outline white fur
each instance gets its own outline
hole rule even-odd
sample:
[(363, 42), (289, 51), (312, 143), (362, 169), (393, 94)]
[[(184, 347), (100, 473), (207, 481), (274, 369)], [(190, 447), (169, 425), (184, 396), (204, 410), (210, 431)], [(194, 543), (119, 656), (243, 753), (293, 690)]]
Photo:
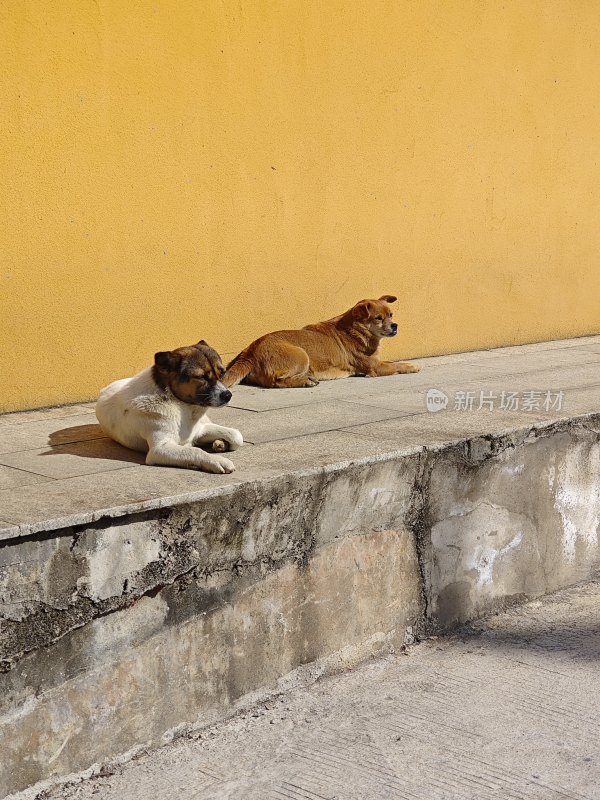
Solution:
[(115, 381), (101, 391), (96, 407), (96, 415), (103, 430), (113, 439), (128, 448), (147, 453), (146, 464), (186, 467), (217, 473), (228, 473), (234, 470), (233, 462), (223, 456), (205, 452), (197, 446), (221, 440), (226, 442), (231, 450), (239, 448), (243, 442), (242, 436), (238, 430), (213, 424), (206, 415), (206, 407), (185, 403), (176, 398), (168, 388), (163, 391), (155, 383), (152, 376), (152, 368), (147, 368), (133, 377)]

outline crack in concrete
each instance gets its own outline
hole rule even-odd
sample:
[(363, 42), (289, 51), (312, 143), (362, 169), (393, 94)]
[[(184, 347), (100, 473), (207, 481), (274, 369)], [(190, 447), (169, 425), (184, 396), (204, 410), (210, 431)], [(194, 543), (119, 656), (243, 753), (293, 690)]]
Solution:
[(423, 619), (418, 621), (417, 634), (426, 635), (430, 613), (430, 593), (429, 589), (430, 581), (431, 556), (430, 551), (430, 531), (431, 527), (429, 495), (431, 474), (433, 468), (434, 458), (431, 452), (424, 450), (418, 457), (418, 463), (411, 495), (409, 510), (406, 519), (407, 528), (413, 533), (415, 540), (415, 547), (420, 578), (421, 601), (423, 610)]

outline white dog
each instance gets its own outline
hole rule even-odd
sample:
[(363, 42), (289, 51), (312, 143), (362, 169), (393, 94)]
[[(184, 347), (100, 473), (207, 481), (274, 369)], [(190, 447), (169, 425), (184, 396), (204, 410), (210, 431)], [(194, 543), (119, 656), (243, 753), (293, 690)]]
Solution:
[(96, 405), (96, 415), (101, 426), (108, 436), (126, 447), (147, 453), (146, 464), (184, 467), (216, 473), (231, 473), (235, 465), (224, 456), (206, 452), (198, 446), (212, 444), (213, 451), (234, 450), (242, 446), (243, 438), (238, 430), (213, 424), (205, 414), (206, 408), (224, 406), (231, 398), (231, 393), (221, 382), (224, 371), (219, 355), (202, 339), (198, 344), (170, 351), (155, 353), (155, 364), (132, 377), (116, 381), (102, 390)]

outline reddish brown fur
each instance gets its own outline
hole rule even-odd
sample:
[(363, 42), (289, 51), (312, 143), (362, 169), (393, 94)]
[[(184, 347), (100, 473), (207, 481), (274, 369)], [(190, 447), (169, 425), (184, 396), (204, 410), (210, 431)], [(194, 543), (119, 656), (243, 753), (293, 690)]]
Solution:
[(395, 335), (396, 328), (392, 322), (392, 312), (388, 304), (396, 301), (395, 296), (385, 295), (376, 300), (362, 300), (345, 313), (326, 321), (307, 326), (299, 330), (287, 330), (270, 333), (254, 341), (230, 363), (223, 379), (225, 386), (232, 386), (241, 381), (268, 388), (289, 388), (314, 386), (321, 380), (358, 375), (372, 377), (420, 371), (413, 365), (400, 362), (384, 362), (376, 355), (382, 337)]

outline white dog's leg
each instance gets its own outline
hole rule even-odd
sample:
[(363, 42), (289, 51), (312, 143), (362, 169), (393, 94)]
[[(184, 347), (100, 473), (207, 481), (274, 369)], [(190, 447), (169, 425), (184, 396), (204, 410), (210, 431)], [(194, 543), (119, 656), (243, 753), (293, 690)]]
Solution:
[(243, 438), (241, 433), (236, 429), (226, 427), (211, 423), (204, 423), (199, 429), (199, 431), (194, 440), (194, 444), (199, 446), (214, 443), (219, 440), (227, 444), (229, 450), (237, 450), (243, 443)]
[(202, 470), (207, 472), (224, 474), (233, 472), (235, 468), (233, 463), (228, 459), (220, 455), (209, 454), (199, 449), (188, 446), (183, 446), (175, 442), (162, 439), (149, 440), (149, 448), (146, 458), (146, 465), (157, 465), (183, 467)]

